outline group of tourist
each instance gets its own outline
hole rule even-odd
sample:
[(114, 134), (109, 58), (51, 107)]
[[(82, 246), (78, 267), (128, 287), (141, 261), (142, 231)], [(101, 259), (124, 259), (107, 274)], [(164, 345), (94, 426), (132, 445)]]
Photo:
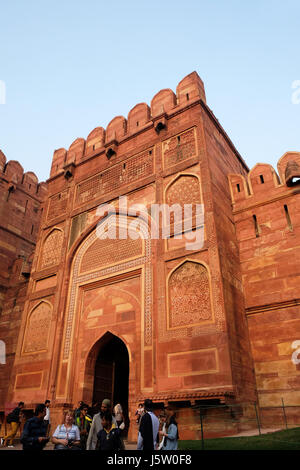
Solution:
[(141, 415), (139, 421), (139, 427), (137, 447), (138, 450), (177, 450), (179, 436), (178, 431), (178, 427), (175, 416), (175, 409), (171, 406), (167, 406), (164, 411), (160, 405), (155, 405), (150, 399), (146, 399), (144, 403), (144, 411)]
[[(50, 437), (50, 401), (37, 405), (34, 416), (26, 421), (21, 436), (21, 441), (24, 450), (42, 450), (51, 439), (55, 450), (102, 450), (115, 451), (124, 450), (123, 434), (125, 427), (125, 420), (121, 404), (116, 404), (112, 411), (110, 399), (104, 399), (101, 404), (100, 411), (94, 414), (93, 419), (89, 413), (89, 405), (79, 401), (78, 407), (75, 411), (71, 410), (65, 410), (62, 423), (61, 422)], [(178, 439), (178, 427), (175, 417), (175, 410), (169, 406), (164, 410), (156, 406), (151, 400), (146, 399), (144, 404), (140, 404), (136, 414), (139, 427), (137, 450), (176, 450)], [(17, 407), (7, 416), (7, 420), (11, 425), (11, 430), (1, 441), (2, 445), (11, 447), (19, 425), (24, 403), (20, 402)]]
[[(26, 421), (24, 427), (21, 438), (21, 442), (23, 443), (23, 449), (42, 449), (50, 439), (46, 437), (49, 430), (50, 424), (50, 409), (49, 411), (50, 401), (46, 400), (44, 404), (37, 405), (34, 417)], [(19, 402), (18, 406), (13, 411), (7, 415), (6, 421), (11, 427), (10, 431), (1, 440), (0, 444), (6, 447), (13, 447), (13, 439), (15, 438), (18, 428), (22, 421), (24, 421), (25, 417), (23, 413), (24, 406), (24, 402)]]

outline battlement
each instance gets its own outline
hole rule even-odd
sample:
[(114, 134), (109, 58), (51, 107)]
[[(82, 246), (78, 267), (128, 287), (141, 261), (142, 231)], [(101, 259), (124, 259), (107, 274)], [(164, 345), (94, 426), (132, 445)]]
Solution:
[(286, 152), (279, 160), (277, 166), (278, 170), (278, 174), (270, 164), (262, 163), (257, 163), (249, 172), (247, 178), (239, 174), (232, 174), (228, 175), (232, 201), (235, 210), (246, 209), (248, 206), (261, 201), (271, 200), (280, 196), (280, 192), (284, 194), (287, 190), (293, 193), (296, 187), (300, 188), (300, 152)]
[(38, 179), (34, 172), (24, 172), (24, 169), (18, 161), (12, 160), (7, 161), (6, 157), (0, 149), (0, 179), (6, 181), (8, 185), (8, 190), (13, 191), (17, 186), (21, 189), (28, 194), (35, 196), (39, 198), (43, 198), (47, 193), (47, 184), (44, 182), (39, 183)]
[(170, 89), (162, 89), (155, 95), (151, 101), (150, 107), (145, 103), (140, 103), (134, 106), (129, 112), (127, 118), (121, 116), (117, 116), (112, 119), (107, 126), (107, 128), (97, 127), (89, 133), (86, 139), (78, 138), (71, 144), (68, 150), (61, 148), (54, 151), (50, 176), (53, 177), (65, 171), (68, 166), (76, 164), (85, 159), (101, 153), (105, 154), (108, 159), (117, 152), (118, 145), (124, 140), (150, 127), (154, 127), (157, 133), (165, 126), (168, 115), (187, 106), (200, 99), (205, 102), (205, 95), (204, 84), (196, 72), (193, 72), (180, 81), (176, 89), (176, 94)]
[[(30, 268), (28, 258), (33, 251), (35, 245), (42, 213), (41, 206), (48, 192), (46, 182), (39, 183), (37, 176), (32, 171), (24, 172), (23, 168), (19, 162), (14, 160), (7, 161), (4, 153), (0, 150), (0, 250), (1, 254), (0, 267), (0, 284), (1, 288), (7, 288), (23, 281), (30, 274)], [(1, 309), (1, 298), (0, 300), (0, 311)]]

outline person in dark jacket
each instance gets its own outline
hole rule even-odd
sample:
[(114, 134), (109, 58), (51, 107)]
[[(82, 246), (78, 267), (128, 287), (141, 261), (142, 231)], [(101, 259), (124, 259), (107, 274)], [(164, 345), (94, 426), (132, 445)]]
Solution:
[(120, 436), (121, 431), (116, 424), (112, 422), (112, 415), (110, 411), (106, 411), (103, 415), (101, 419), (102, 428), (97, 434), (98, 442), (97, 440), (96, 450), (113, 451), (118, 451), (124, 448)]
[(79, 429), (80, 433), (80, 445), (83, 450), (86, 450), (86, 444), (89, 432), (92, 422), (92, 418), (88, 414), (88, 410), (89, 408), (87, 404), (83, 404), (81, 408), (80, 416), (76, 418), (75, 423)]
[(74, 412), (75, 414), (75, 421), (80, 415), (82, 407), (84, 404), (84, 402), (83, 401), (79, 401), (78, 403), (78, 407), (76, 408)]
[(46, 437), (47, 427), (44, 422), (44, 418), (46, 414), (46, 404), (38, 404), (35, 410), (35, 416), (27, 421), (25, 424), (23, 432), (21, 436), (21, 442), (23, 445), (23, 450), (42, 450), (46, 444), (50, 440)]
[[(7, 422), (10, 424), (11, 428), (10, 432), (1, 440), (1, 444), (3, 443), (4, 446), (13, 447), (13, 440), (17, 432), (20, 422), (20, 415), (21, 411), (24, 407), (24, 402), (19, 402), (17, 407), (7, 416)], [(7, 444), (10, 442), (10, 445)]]
[(151, 399), (146, 399), (144, 403), (144, 408), (146, 412), (142, 417), (140, 421), (137, 446), (137, 450), (156, 450), (157, 445), (159, 440), (159, 421), (157, 417), (154, 413), (154, 405)]

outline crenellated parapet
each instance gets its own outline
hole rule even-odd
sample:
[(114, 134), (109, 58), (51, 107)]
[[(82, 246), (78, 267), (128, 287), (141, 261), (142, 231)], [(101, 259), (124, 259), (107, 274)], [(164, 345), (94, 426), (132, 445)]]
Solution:
[(31, 195), (42, 199), (46, 196), (47, 192), (47, 184), (43, 182), (39, 183), (38, 179), (34, 172), (24, 172), (24, 169), (18, 161), (12, 160), (7, 161), (4, 154), (0, 149), (0, 179), (7, 187), (8, 191), (14, 191), (17, 187), (22, 190), (26, 193)]
[(290, 187), (297, 183), (297, 178), (300, 179), (300, 152), (286, 152), (279, 160), (277, 165), (280, 177), (282, 183)]
[(128, 113), (127, 119), (123, 116), (117, 116), (112, 119), (104, 130), (102, 127), (97, 127), (90, 133), (86, 139), (78, 138), (71, 144), (68, 150), (61, 148), (55, 151), (53, 157), (50, 178), (63, 174), (67, 176), (73, 172), (69, 168), (77, 165), (83, 160), (92, 157), (96, 155), (103, 154), (103, 158), (109, 160), (117, 154), (119, 145), (125, 140), (132, 137), (146, 129), (153, 127), (158, 134), (162, 128), (166, 128), (169, 115), (197, 101), (201, 100), (205, 102), (205, 95), (204, 84), (196, 72), (193, 72), (180, 81), (176, 89), (176, 94), (170, 89), (165, 89), (161, 90), (155, 95), (151, 101), (150, 107), (145, 103), (140, 103), (134, 106)]
[(279, 160), (277, 166), (279, 175), (270, 164), (262, 163), (257, 163), (249, 172), (247, 178), (239, 174), (229, 174), (228, 177), (234, 210), (245, 208), (261, 201), (267, 201), (280, 196), (280, 194), (284, 194), (288, 191), (294, 191), (295, 187), (300, 187), (300, 152), (286, 152)]
[(87, 157), (94, 155), (96, 151), (97, 152), (104, 147), (105, 139), (105, 130), (101, 127), (97, 127), (89, 134), (86, 140), (85, 153)]
[[(45, 199), (48, 192), (47, 184), (43, 182), (39, 183), (37, 176), (32, 171), (24, 172), (23, 168), (19, 162), (13, 160), (7, 161), (4, 153), (0, 150), (0, 290), (6, 288), (15, 286), (19, 281), (22, 282), (29, 276), (30, 268), (28, 260), (28, 256), (32, 253), (35, 244), (42, 213), (42, 204)], [(0, 311), (1, 309), (1, 298), (0, 300)]]
[(127, 125), (128, 133), (133, 134), (138, 131), (144, 126), (151, 121), (151, 110), (149, 106), (145, 103), (139, 103), (133, 108), (132, 108), (128, 114)]
[[(294, 299), (298, 295), (296, 287), (297, 281), (293, 277), (298, 271), (297, 261), (299, 248), (300, 218), (300, 152), (287, 152), (278, 160), (278, 174), (271, 165), (258, 163), (253, 167), (245, 178), (241, 175), (235, 174), (228, 175), (232, 201), (233, 218), (238, 244), (246, 294), (247, 306), (253, 306), (265, 303), (278, 302), (292, 295)], [(285, 278), (287, 272), (289, 273), (289, 277)]]

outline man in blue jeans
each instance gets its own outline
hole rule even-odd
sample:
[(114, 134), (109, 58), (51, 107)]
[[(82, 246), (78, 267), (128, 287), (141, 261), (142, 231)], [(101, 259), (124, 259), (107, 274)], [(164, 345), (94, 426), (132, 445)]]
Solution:
[(46, 404), (38, 404), (35, 410), (35, 416), (26, 422), (24, 428), (21, 438), (21, 442), (23, 445), (23, 450), (42, 450), (46, 444), (50, 440), (46, 437), (47, 427), (44, 422), (44, 418), (46, 414)]
[[(19, 402), (18, 407), (15, 408), (7, 417), (7, 423), (9, 423), (11, 427), (11, 431), (5, 436), (1, 439), (1, 445), (3, 444), (4, 446), (13, 447), (13, 440), (17, 432), (20, 422), (20, 416), (24, 407), (24, 402)], [(10, 441), (10, 446), (9, 444)]]

